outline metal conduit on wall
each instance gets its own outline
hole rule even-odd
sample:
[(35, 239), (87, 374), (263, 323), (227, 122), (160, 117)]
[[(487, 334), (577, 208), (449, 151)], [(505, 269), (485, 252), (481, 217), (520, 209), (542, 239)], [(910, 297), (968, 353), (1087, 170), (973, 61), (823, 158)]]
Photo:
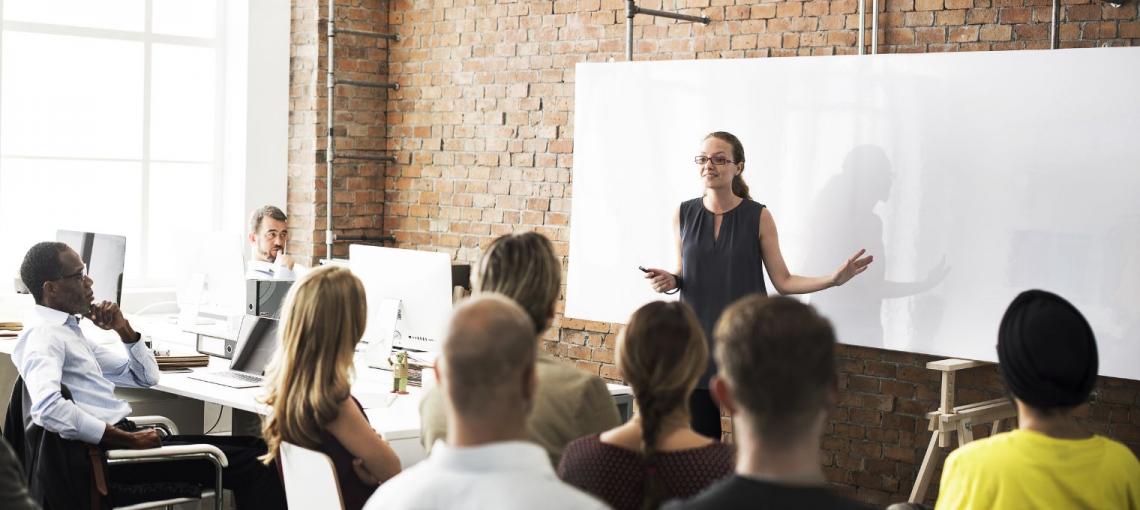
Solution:
[[(327, 122), (325, 158), (326, 166), (326, 227), (325, 231), (326, 259), (332, 260), (333, 254), (333, 245), (336, 238), (333, 231), (333, 192), (334, 164), (341, 160), (375, 161), (385, 163), (395, 163), (395, 157), (380, 151), (368, 151), (358, 150), (339, 153), (335, 152), (335, 135), (334, 131), (335, 115), (335, 90), (337, 86), (351, 86), (368, 88), (398, 90), (399, 84), (393, 83), (337, 79), (335, 73), (335, 39), (338, 34), (367, 37), (392, 41), (399, 41), (399, 35), (360, 30), (338, 29), (335, 23), (335, 0), (328, 0), (326, 27), (327, 65), (326, 73), (327, 107)], [(379, 239), (363, 238), (343, 238), (342, 241), (376, 241), (382, 243), (390, 239), (382, 235)]]

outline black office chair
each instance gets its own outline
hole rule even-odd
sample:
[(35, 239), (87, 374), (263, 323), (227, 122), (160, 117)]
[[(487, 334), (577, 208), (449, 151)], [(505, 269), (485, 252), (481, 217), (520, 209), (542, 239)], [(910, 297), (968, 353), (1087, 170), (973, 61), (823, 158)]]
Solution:
[[(214, 497), (216, 510), (222, 509), (222, 470), (229, 464), (225, 454), (215, 446), (205, 444), (172, 446), (143, 450), (102, 450), (97, 446), (73, 440), (68, 440), (33, 423), (30, 418), (30, 399), (21, 377), (17, 378), (4, 422), (4, 437), (12, 446), (24, 467), (24, 473), (31, 498), (45, 509), (102, 509), (137, 510), (162, 507), (171, 508), (175, 504)], [(108, 480), (108, 466), (118, 464), (179, 461), (203, 458), (213, 464), (216, 472), (214, 488), (209, 490), (184, 482), (146, 484), (123, 484)], [(177, 434), (177, 427), (168, 419), (155, 416), (131, 417), (138, 426), (156, 428), (170, 435)], [(65, 399), (71, 400), (71, 391), (62, 385), (61, 392)]]

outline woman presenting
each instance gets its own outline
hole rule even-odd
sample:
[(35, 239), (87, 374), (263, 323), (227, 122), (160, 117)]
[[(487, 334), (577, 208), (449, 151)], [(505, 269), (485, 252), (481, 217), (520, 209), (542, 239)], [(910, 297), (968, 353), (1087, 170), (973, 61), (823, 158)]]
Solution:
[[(705, 189), (703, 196), (682, 202), (673, 222), (679, 260), (677, 273), (654, 268), (645, 273), (655, 291), (664, 293), (679, 289), (681, 300), (693, 306), (712, 352), (714, 326), (722, 311), (736, 299), (752, 293), (767, 293), (761, 269), (765, 265), (770, 279), (779, 294), (802, 294), (842, 285), (866, 269), (872, 261), (872, 256), (862, 257), (866, 250), (860, 250), (847, 260), (832, 275), (811, 277), (792, 274), (788, 269), (781, 253), (775, 221), (765, 206), (752, 200), (747, 186), (741, 177), (745, 160), (743, 146), (737, 137), (727, 132), (714, 132), (704, 138), (700, 153), (695, 157)], [(721, 436), (720, 410), (708, 391), (709, 380), (717, 369), (710, 355), (707, 370), (689, 399), (693, 430), (719, 440)]]

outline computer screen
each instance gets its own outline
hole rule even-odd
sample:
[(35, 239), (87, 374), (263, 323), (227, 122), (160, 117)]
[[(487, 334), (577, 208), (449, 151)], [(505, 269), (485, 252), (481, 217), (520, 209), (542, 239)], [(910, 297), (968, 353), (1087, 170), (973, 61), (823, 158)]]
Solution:
[(245, 315), (242, 320), (234, 356), (231, 363), (230, 369), (256, 375), (263, 375), (266, 368), (277, 348), (279, 341), (277, 337), (278, 321), (270, 318)]
[(64, 230), (58, 230), (56, 240), (68, 245), (79, 254), (88, 270), (88, 275), (93, 281), (93, 289), (95, 302), (108, 301), (120, 304), (126, 252), (126, 238), (123, 236)]
[(438, 352), (452, 310), (451, 257), (445, 253), (389, 248), (361, 245), (350, 245), (349, 256), (351, 270), (364, 284), (369, 311), (364, 341), (381, 343), (390, 332), (381, 331), (379, 314), (386, 299), (400, 299), (399, 316), (395, 326), (397, 334), (393, 341), (395, 347), (433, 352)]

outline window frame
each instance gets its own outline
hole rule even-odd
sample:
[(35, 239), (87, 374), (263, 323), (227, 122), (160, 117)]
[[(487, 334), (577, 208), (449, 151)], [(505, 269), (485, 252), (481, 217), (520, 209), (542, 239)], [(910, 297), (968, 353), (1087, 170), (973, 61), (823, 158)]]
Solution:
[[(138, 218), (139, 237), (128, 242), (138, 243), (141, 258), (139, 262), (140, 274), (125, 277), (123, 286), (132, 289), (175, 286), (178, 282), (177, 278), (153, 277), (154, 267), (159, 265), (150, 255), (150, 217), (151, 205), (150, 186), (151, 164), (156, 163), (183, 163), (207, 165), (211, 168), (211, 191), (214, 197), (221, 199), (225, 182), (224, 152), (225, 148), (227, 41), (227, 10), (224, 0), (215, 0), (214, 37), (200, 37), (154, 33), (153, 28), (153, 0), (144, 0), (144, 25), (142, 31), (123, 30), (48, 23), (8, 20), (5, 16), (4, 1), (0, 0), (0, 71), (3, 74), (3, 34), (15, 32), (137, 42), (143, 43), (142, 79), (143, 87), (142, 151), (139, 159), (36, 155), (8, 153), (0, 141), (0, 176), (4, 171), (4, 159), (15, 159), (50, 161), (107, 161), (137, 163), (141, 165), (140, 200)], [(151, 159), (151, 123), (153, 48), (155, 44), (208, 48), (214, 51), (214, 128), (211, 161)], [(221, 203), (209, 210), (211, 231), (224, 229)], [(0, 80), (0, 97), (4, 93)], [(208, 213), (196, 210), (195, 214)], [(0, 128), (0, 140), (4, 139)]]

